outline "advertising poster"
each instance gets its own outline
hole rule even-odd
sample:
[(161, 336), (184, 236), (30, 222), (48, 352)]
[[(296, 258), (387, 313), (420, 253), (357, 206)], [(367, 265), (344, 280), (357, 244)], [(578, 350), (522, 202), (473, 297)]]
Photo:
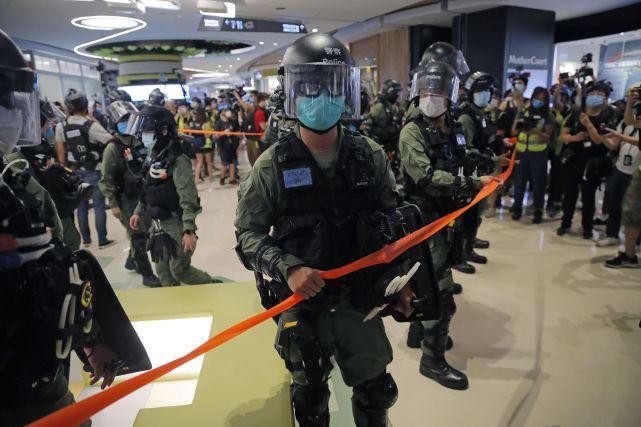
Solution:
[(641, 85), (641, 39), (622, 41), (601, 46), (599, 62), (599, 79), (606, 79), (611, 81), (613, 85), (613, 92), (610, 97), (613, 100), (619, 99), (623, 98), (626, 91), (631, 87), (637, 87)]

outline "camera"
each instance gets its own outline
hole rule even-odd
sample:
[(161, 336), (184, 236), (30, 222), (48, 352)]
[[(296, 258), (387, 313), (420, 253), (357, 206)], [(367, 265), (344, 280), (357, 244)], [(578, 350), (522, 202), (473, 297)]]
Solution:
[(587, 53), (582, 56), (581, 61), (583, 64), (583, 66), (577, 70), (574, 77), (576, 78), (581, 86), (585, 86), (589, 77), (592, 81), (594, 74), (593, 68), (589, 66), (593, 58), (592, 53)]

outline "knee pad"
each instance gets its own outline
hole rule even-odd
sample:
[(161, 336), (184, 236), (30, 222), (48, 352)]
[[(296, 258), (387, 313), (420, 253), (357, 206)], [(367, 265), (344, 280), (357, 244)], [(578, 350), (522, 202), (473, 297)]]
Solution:
[(291, 387), (292, 400), (294, 405), (296, 418), (302, 426), (324, 427), (328, 425), (329, 419), (329, 412), (328, 405), (330, 394), (329, 389), (326, 382), (319, 386), (315, 386), (301, 385), (294, 383)]
[(386, 410), (392, 407), (396, 401), (398, 396), (398, 388), (391, 374), (386, 372), (353, 388), (353, 398), (356, 404), (362, 407), (382, 410)]
[(457, 310), (453, 294), (448, 291), (442, 291), (441, 294), (441, 311), (443, 319), (451, 319)]

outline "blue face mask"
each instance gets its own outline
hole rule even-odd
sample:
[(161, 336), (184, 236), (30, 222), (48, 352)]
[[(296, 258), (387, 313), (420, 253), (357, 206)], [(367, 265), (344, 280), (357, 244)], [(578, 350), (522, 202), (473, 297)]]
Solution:
[(514, 85), (514, 89), (519, 92), (522, 93), (523, 93), (525, 88), (524, 84), (520, 83), (518, 83)]
[(127, 127), (127, 122), (124, 121), (122, 122), (117, 123), (117, 128), (118, 132), (122, 135), (124, 135)]
[(484, 91), (480, 92), (477, 92), (473, 94), (473, 102), (477, 107), (484, 108), (488, 105), (491, 98), (491, 93), (488, 91)]
[(42, 135), (46, 140), (51, 141), (54, 137), (55, 133), (50, 124), (47, 129), (42, 133)]
[(323, 92), (321, 95), (313, 98), (309, 97), (300, 97), (296, 98), (297, 116), (302, 124), (311, 129), (318, 131), (325, 131), (336, 125), (345, 109), (345, 100), (344, 96), (331, 98)]
[(100, 114), (102, 111), (102, 109), (100, 108), (95, 108), (94, 111), (96, 114)]
[(538, 99), (532, 99), (531, 104), (534, 109), (539, 109), (543, 107), (545, 102)]
[(605, 97), (601, 95), (595, 94), (593, 94), (586, 97), (586, 106), (592, 107), (596, 107), (600, 106), (604, 103)]

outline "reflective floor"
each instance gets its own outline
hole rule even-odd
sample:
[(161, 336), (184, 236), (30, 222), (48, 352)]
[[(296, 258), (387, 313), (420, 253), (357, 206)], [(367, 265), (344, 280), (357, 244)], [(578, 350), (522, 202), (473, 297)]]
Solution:
[[(518, 223), (500, 216), (484, 221), (479, 237), (491, 240), (491, 248), (482, 252), (490, 261), (471, 276), (455, 273), (455, 277), (464, 287), (464, 293), (456, 298), (458, 310), (453, 322), (454, 348), (447, 353), (448, 361), (469, 375), (470, 389), (462, 392), (446, 389), (418, 374), (419, 351), (405, 347), (407, 326), (386, 319), (387, 330), (396, 354), (390, 368), (399, 386), (400, 396), (390, 415), (392, 426), (614, 426), (641, 426), (641, 406), (638, 401), (641, 381), (641, 270), (610, 270), (602, 264), (617, 248), (596, 248), (593, 242), (581, 239), (580, 234), (558, 237), (554, 232), (559, 222), (548, 220), (540, 225), (532, 225), (530, 216)], [(192, 263), (212, 273), (238, 281), (252, 280), (252, 274), (241, 267), (232, 248), (235, 242), (232, 226), (236, 201), (236, 187), (221, 187), (216, 183), (199, 185), (204, 212), (198, 219), (200, 241)], [(122, 227), (109, 214), (109, 233), (119, 244), (104, 250), (95, 250), (115, 288), (141, 288), (139, 277), (122, 269), (128, 245)], [(350, 409), (347, 402), (339, 403), (342, 420)]]

